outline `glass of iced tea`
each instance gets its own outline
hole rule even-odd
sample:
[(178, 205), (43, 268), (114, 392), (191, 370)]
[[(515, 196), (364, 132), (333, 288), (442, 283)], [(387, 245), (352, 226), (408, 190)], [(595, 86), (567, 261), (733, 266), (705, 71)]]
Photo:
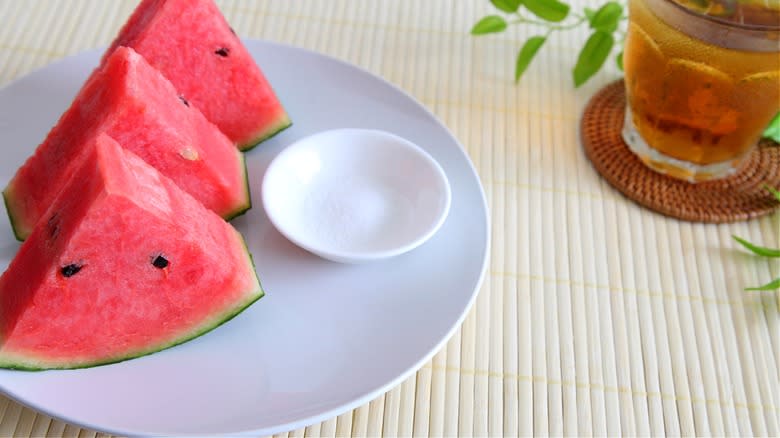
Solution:
[(692, 182), (704, 181), (727, 176), (739, 168), (740, 163), (755, 147), (763, 131), (780, 108), (780, 0), (629, 0), (629, 24), (624, 51), (624, 65), (627, 105), (623, 136), (630, 149), (653, 169)]

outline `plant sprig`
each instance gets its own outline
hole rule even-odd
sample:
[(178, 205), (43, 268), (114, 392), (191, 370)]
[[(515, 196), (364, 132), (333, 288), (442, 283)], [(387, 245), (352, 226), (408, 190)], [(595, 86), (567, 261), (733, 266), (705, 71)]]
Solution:
[(763, 134), (764, 137), (769, 138), (776, 142), (776, 143), (780, 143), (780, 113), (777, 113), (766, 129)]
[[(732, 237), (745, 248), (751, 252), (761, 257), (780, 258), (780, 248), (770, 248), (757, 245), (751, 243), (746, 240), (734, 235)], [(750, 291), (763, 291), (780, 289), (780, 277), (779, 277), (759, 287), (751, 287), (744, 289)], [(780, 203), (780, 191), (768, 186), (766, 188)]]
[[(533, 36), (526, 40), (518, 53), (515, 64), (515, 82), (519, 80), (552, 33), (574, 29), (587, 23), (591, 32), (580, 51), (575, 65), (571, 72), (575, 88), (583, 84), (600, 70), (618, 42), (622, 42), (624, 35), (619, 23), (626, 18), (624, 5), (616, 1), (608, 1), (597, 9), (583, 8), (581, 13), (572, 12), (569, 5), (558, 0), (490, 0), (495, 8), (508, 15), (508, 18), (496, 14), (485, 16), (476, 23), (471, 30), (472, 35), (483, 35), (503, 32), (511, 25), (530, 25), (544, 29), (542, 34)], [(614, 57), (618, 67), (622, 69), (622, 50)]]

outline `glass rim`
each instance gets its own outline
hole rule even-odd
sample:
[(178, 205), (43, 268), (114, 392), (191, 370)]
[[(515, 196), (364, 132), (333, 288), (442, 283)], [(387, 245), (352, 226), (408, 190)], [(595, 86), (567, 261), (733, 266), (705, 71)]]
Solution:
[[(769, 32), (780, 32), (780, 20), (776, 25), (754, 24), (746, 24), (728, 20), (714, 16), (702, 14), (685, 7), (674, 0), (661, 0), (677, 9), (695, 18), (713, 22), (720, 25), (737, 29), (750, 31)], [(780, 41), (779, 43), (778, 50), (780, 50)]]

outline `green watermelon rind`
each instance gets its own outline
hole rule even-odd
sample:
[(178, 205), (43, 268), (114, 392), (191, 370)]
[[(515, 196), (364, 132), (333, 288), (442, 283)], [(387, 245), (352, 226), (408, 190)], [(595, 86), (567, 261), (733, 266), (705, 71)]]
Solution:
[(243, 173), (244, 187), (246, 194), (246, 202), (242, 205), (235, 209), (221, 216), (227, 221), (231, 221), (233, 219), (243, 215), (247, 212), (252, 208), (251, 192), (249, 180), (249, 174), (246, 163), (245, 157), (241, 153), (241, 160), (243, 169)]
[[(19, 229), (19, 224), (17, 218), (14, 217), (12, 208), (11, 207), (12, 199), (14, 198), (11, 192), (11, 187), (10, 185), (2, 192), (4, 204), (14, 236), (19, 242), (23, 242), (27, 236), (23, 236)], [(29, 235), (29, 232), (26, 234)]]
[(271, 138), (293, 125), (292, 121), (286, 113), (283, 113), (283, 116), (278, 119), (274, 124), (268, 126), (260, 132), (260, 134), (253, 139), (245, 143), (239, 144), (237, 146), (241, 152), (247, 152), (253, 149), (261, 143)]
[(126, 356), (107, 359), (103, 361), (83, 363), (76, 363), (69, 365), (38, 366), (25, 363), (22, 357), (18, 355), (20, 359), (15, 361), (0, 359), (0, 368), (23, 371), (37, 371), (83, 369), (112, 364), (139, 358), (153, 354), (188, 342), (206, 334), (233, 319), (261, 298), (265, 296), (265, 292), (257, 274), (253, 257), (249, 250), (243, 237), (236, 231), (243, 246), (257, 283), (258, 289), (248, 295), (248, 300), (224, 314), (213, 318), (194, 330), (190, 334), (177, 339), (170, 343), (152, 347), (147, 350), (132, 353)]

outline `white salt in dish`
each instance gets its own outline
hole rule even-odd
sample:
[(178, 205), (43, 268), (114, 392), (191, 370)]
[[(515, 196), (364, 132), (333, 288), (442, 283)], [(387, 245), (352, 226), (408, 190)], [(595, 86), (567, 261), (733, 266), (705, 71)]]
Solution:
[(437, 232), (447, 216), (451, 201), (451, 191), (445, 172), (428, 153), (410, 141), (384, 131), (361, 129), (339, 129), (326, 131), (301, 139), (284, 149), (270, 164), (265, 174), (262, 187), (263, 204), (269, 219), (281, 234), (300, 247), (329, 260), (347, 263), (365, 262), (398, 255), (416, 248)]

